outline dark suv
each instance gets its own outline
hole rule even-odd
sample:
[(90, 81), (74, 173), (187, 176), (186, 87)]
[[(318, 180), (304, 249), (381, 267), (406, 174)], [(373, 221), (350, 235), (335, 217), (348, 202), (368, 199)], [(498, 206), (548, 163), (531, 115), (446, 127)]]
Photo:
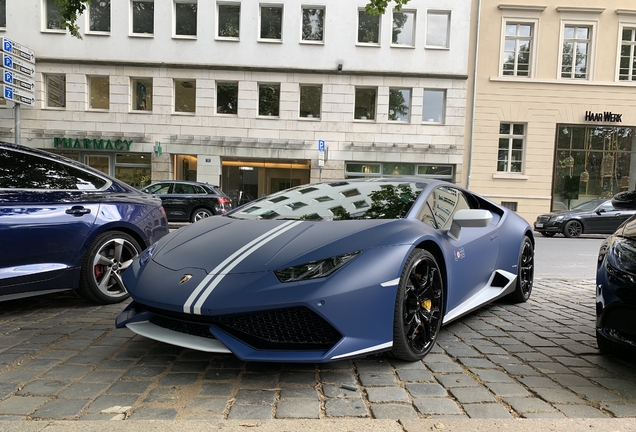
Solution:
[(169, 222), (195, 222), (199, 220), (210, 216), (223, 214), (232, 208), (231, 199), (218, 188), (218, 186), (213, 186), (206, 183), (185, 181), (176, 181), (171, 180), (154, 183), (144, 188), (141, 191), (160, 197), (167, 215)]

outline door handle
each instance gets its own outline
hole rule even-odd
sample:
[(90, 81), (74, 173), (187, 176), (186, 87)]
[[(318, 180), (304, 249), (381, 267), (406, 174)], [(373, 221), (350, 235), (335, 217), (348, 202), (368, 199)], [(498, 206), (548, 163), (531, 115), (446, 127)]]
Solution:
[(65, 213), (68, 214), (72, 215), (76, 217), (79, 217), (83, 215), (91, 213), (91, 209), (85, 208), (81, 206), (74, 206), (71, 208), (66, 210)]

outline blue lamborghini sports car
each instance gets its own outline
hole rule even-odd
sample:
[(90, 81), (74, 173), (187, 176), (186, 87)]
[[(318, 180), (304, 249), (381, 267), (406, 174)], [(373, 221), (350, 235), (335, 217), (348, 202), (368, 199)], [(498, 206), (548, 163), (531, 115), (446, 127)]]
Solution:
[(386, 351), (397, 358), (409, 361), (421, 360), (432, 348), (442, 325), (506, 295), (512, 302), (528, 301), (533, 285), (534, 239), (529, 223), (514, 213), (451, 183), (410, 178), (335, 181), (299, 186), (253, 201), (221, 216), (208, 218), (171, 233), (141, 254), (122, 276), (134, 301), (117, 317), (117, 328), (126, 327), (139, 335), (179, 346), (210, 352), (229, 352), (246, 361), (327, 362)]

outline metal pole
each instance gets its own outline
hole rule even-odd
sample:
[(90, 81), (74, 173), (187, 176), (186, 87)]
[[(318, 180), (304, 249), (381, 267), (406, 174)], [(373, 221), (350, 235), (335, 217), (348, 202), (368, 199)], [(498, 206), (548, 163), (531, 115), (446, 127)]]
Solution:
[(322, 182), (322, 167), (319, 167), (319, 182)]
[(21, 139), (20, 128), (20, 104), (16, 102), (14, 108), (14, 113), (15, 123), (14, 127), (15, 131), (14, 136), (15, 134), (15, 144), (20, 144)]

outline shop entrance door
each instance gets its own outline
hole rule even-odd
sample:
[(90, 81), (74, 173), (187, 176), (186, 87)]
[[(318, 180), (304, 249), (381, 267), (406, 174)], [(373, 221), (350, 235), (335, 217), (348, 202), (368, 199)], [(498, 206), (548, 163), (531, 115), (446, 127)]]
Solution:
[(108, 155), (85, 155), (85, 164), (104, 173), (108, 175), (112, 175), (110, 171), (111, 169), (111, 157)]

